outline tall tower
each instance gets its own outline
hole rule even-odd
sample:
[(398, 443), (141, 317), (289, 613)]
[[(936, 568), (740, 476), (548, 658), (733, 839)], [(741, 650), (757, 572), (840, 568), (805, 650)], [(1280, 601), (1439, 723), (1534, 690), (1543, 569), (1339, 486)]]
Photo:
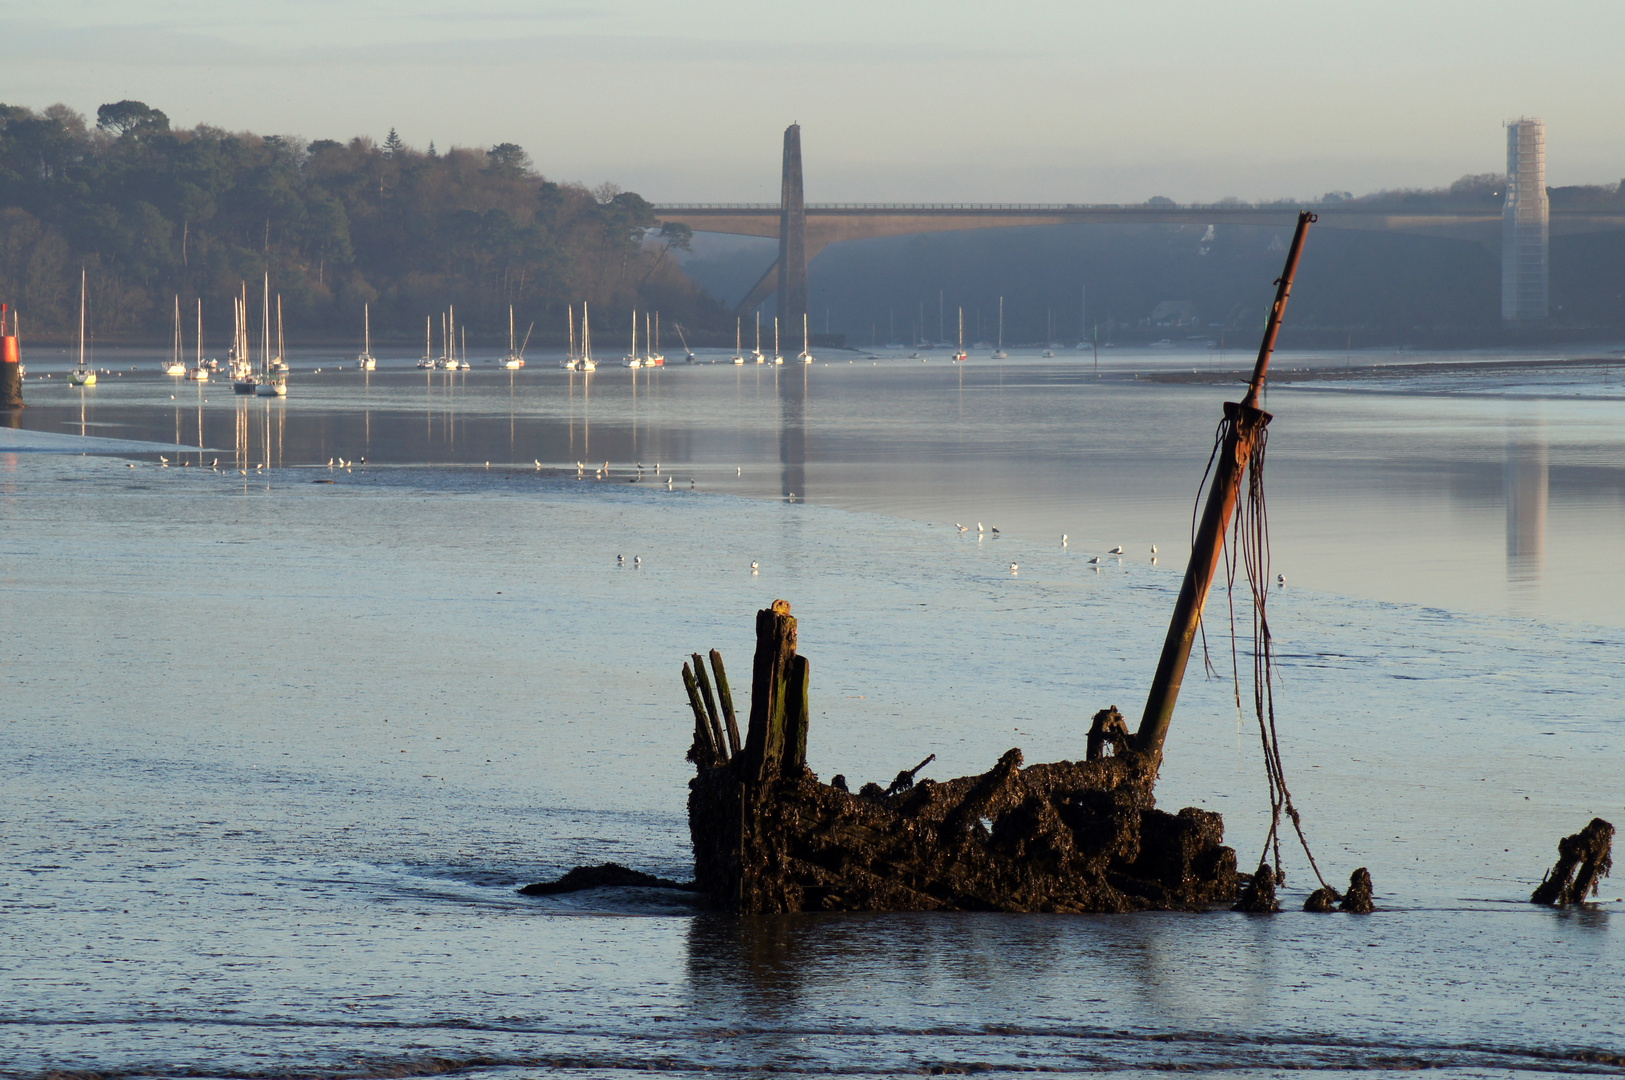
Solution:
[(780, 234), (777, 290), (777, 312), (783, 332), (795, 338), (808, 307), (808, 283), (806, 249), (806, 218), (804, 202), (802, 164), (798, 124), (792, 124), (784, 131)]
[(1506, 123), (1508, 142), (1508, 182), (1503, 212), (1502, 263), (1502, 317), (1504, 322), (1528, 322), (1548, 318), (1549, 276), (1548, 269), (1549, 207), (1546, 187), (1544, 125), (1541, 119), (1521, 118)]

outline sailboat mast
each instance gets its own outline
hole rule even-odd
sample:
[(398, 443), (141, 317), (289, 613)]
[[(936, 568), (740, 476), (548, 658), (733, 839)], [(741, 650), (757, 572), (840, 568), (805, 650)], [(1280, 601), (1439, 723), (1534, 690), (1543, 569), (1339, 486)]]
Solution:
[(1003, 344), (1004, 318), (1004, 299), (1001, 295), (999, 299), (999, 318), (998, 341), (998, 347), (1002, 352)]
[(370, 303), (364, 303), (364, 352), (370, 357)]
[(270, 302), (267, 273), (264, 277), (262, 309), (262, 370), (269, 376), (270, 364)]
[(203, 351), (203, 332), (202, 309), (201, 297), (199, 297), (197, 303), (197, 366), (200, 373), (202, 371)]
[(79, 359), (78, 366), (82, 371), (85, 367), (85, 340), (86, 318), (86, 271), (82, 266), (81, 277), (81, 300), (79, 318)]
[(573, 360), (575, 357), (575, 342), (573, 326), (573, 303), (567, 306), (567, 359)]
[(282, 298), (278, 293), (277, 302), (277, 359), (279, 363), (285, 363), (285, 343), (283, 331)]
[(514, 355), (515, 349), (514, 316), (513, 307), (510, 303), (509, 307), (510, 323), (510, 356)]

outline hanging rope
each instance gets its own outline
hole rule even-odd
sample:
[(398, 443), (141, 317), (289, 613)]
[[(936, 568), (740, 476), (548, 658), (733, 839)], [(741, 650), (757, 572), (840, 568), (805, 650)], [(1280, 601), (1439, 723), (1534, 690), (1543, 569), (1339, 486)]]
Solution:
[(1264, 477), (1268, 431), (1262, 428), (1255, 437), (1256, 441), (1249, 463), (1247, 497), (1238, 505), (1231, 538), (1227, 538), (1224, 553), (1231, 624), (1232, 665), (1237, 708), (1241, 708), (1238, 652), (1235, 629), (1235, 589), (1237, 569), (1244, 571), (1251, 596), (1253, 647), (1252, 654), (1254, 711), (1258, 722), (1271, 806), (1271, 822), (1260, 863), (1273, 858), (1276, 884), (1284, 882), (1280, 851), (1280, 828), (1283, 812), (1290, 821), (1311, 867), (1322, 887), (1329, 889), (1305, 837), (1299, 812), (1295, 807), (1285, 778), (1273, 700), (1273, 640), (1266, 614), (1270, 583), (1270, 551)]

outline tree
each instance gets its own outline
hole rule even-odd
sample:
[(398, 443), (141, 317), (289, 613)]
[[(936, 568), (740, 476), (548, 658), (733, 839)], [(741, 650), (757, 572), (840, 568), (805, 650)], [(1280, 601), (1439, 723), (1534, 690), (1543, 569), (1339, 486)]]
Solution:
[(116, 103), (106, 104), (99, 107), (97, 113), (97, 127), (121, 138), (128, 135), (133, 137), (169, 131), (169, 120), (162, 111), (154, 109), (139, 101), (127, 99)]
[(528, 154), (517, 143), (505, 142), (494, 145), (488, 153), (489, 169), (493, 175), (510, 179), (520, 179), (531, 172), (532, 162)]
[(393, 126), (389, 131), (383, 146), (383, 152), (386, 157), (393, 158), (404, 148), (404, 143)]

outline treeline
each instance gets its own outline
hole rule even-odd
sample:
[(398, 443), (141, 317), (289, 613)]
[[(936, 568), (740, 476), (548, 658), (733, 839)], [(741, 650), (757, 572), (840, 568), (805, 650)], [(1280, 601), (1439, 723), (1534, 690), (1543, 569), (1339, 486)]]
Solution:
[(312, 142), (199, 127), (173, 130), (165, 114), (136, 101), (102, 105), (93, 124), (62, 104), (42, 110), (0, 104), (0, 298), (21, 310), (27, 332), (66, 333), (77, 323), (79, 269), (85, 266), (97, 334), (135, 337), (167, 334), (175, 295), (186, 311), (201, 296), (212, 328), (230, 323), (228, 298), (267, 272), (299, 337), (357, 334), (363, 303), (372, 303), (374, 336), (414, 339), (428, 314), (456, 304), (459, 322), (487, 339), (506, 334), (508, 304), (514, 304), (521, 329), (537, 320), (539, 335), (562, 337), (566, 304), (587, 300), (608, 318), (634, 307), (661, 309), (670, 320), (717, 326), (730, 319), (683, 275), (670, 251), (687, 247), (690, 234), (681, 225), (659, 229), (645, 199), (607, 184), (594, 190), (544, 179), (522, 147), (508, 142), (484, 149), (419, 150), (405, 145), (392, 130), (381, 145), (366, 137)]

